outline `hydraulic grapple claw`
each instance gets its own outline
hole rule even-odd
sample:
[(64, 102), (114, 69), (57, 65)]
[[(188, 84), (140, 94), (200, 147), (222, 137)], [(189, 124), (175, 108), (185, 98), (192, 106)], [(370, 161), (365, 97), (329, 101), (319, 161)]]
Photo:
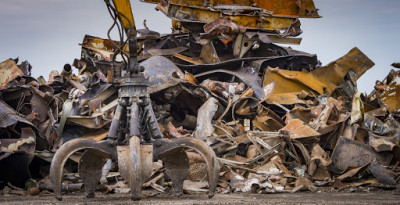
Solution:
[(160, 159), (165, 163), (167, 175), (171, 178), (174, 185), (174, 193), (177, 197), (183, 194), (183, 182), (189, 173), (190, 166), (187, 154), (184, 150), (186, 148), (193, 149), (203, 156), (206, 162), (209, 187), (209, 197), (211, 198), (214, 194), (216, 189), (220, 167), (216, 156), (213, 150), (203, 141), (189, 137), (172, 140), (161, 138), (155, 140), (154, 144), (140, 144), (140, 139), (135, 136), (130, 138), (128, 145), (118, 146), (109, 141), (104, 141), (98, 142), (88, 139), (78, 139), (72, 140), (64, 144), (56, 153), (52, 161), (50, 169), (50, 178), (53, 182), (54, 192), (58, 200), (62, 200), (61, 191), (64, 164), (71, 154), (79, 150), (86, 150), (80, 159), (79, 168), (79, 173), (85, 185), (87, 198), (93, 198), (96, 186), (100, 181), (102, 168), (107, 159), (118, 160), (118, 164), (120, 173), (129, 183), (131, 190), (131, 200), (140, 200), (142, 185), (146, 179), (150, 177), (153, 161)]

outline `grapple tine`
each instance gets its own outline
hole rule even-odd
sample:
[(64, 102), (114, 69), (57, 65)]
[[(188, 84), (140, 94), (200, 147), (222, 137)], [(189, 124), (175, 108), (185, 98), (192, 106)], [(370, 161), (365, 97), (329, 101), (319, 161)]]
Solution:
[(85, 187), (86, 194), (86, 198), (94, 198), (95, 196), (95, 191), (96, 187), (99, 182), (102, 175), (102, 169), (106, 162), (107, 158), (100, 153), (96, 150), (86, 150), (83, 154), (79, 162), (79, 175), (82, 180)]
[(61, 190), (63, 173), (63, 168), (65, 163), (70, 156), (70, 155), (79, 150), (85, 149), (94, 150), (115, 161), (117, 155), (115, 145), (108, 141), (103, 141), (97, 142), (93, 140), (89, 139), (75, 139), (70, 141), (69, 141), (61, 146), (57, 151), (52, 161), (50, 169), (50, 178), (52, 182), (55, 195), (58, 200), (62, 200)]
[[(202, 155), (205, 160), (207, 167), (208, 178), (209, 188), (209, 198), (213, 197), (217, 186), (218, 179), (220, 168), (219, 163), (216, 156), (214, 151), (203, 141), (193, 138), (188, 137), (180, 138), (174, 140), (160, 139), (156, 139), (154, 143), (154, 148), (153, 157), (156, 161), (159, 157), (162, 157), (164, 153), (170, 152), (176, 149), (190, 148), (196, 151), (201, 155)], [(168, 155), (169, 158), (170, 156), (172, 161), (174, 156), (175, 155)], [(182, 183), (183, 185), (183, 178)]]
[(152, 159), (153, 145), (140, 145), (140, 139), (136, 136), (132, 136), (129, 141), (129, 145), (117, 146), (118, 154), (118, 164), (120, 172), (123, 178), (128, 181), (130, 186), (131, 192), (131, 199), (136, 201), (142, 198), (141, 192), (144, 181), (150, 176), (152, 168)]
[(183, 182), (188, 175), (190, 170), (189, 157), (188, 159), (187, 153), (182, 149), (184, 148), (177, 148), (172, 150), (171, 150), (161, 154), (159, 157), (164, 163), (166, 167), (166, 173), (171, 179), (173, 183), (174, 194), (177, 196), (181, 196), (183, 193)]

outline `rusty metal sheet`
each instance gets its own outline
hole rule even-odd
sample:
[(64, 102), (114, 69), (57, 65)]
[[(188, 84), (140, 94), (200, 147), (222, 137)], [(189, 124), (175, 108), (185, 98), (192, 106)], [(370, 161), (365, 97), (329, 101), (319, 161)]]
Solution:
[(277, 82), (274, 90), (273, 94), (298, 93), (304, 90), (304, 91), (309, 92), (313, 92), (317, 94), (324, 94), (324, 91), (326, 88), (325, 84), (321, 82), (317, 76), (312, 76), (309, 72), (303, 71), (292, 71), (284, 70), (277, 68), (268, 68), (264, 76), (263, 86), (275, 81)]
[[(180, 5), (184, 6), (201, 7), (210, 7), (214, 9), (224, 10), (229, 11), (241, 11), (245, 10), (250, 11), (260, 11), (267, 14), (274, 16), (284, 17), (307, 18), (316, 18), (320, 17), (314, 4), (313, 0), (298, 1), (296, 0), (231, 0), (222, 0), (206, 1), (206, 5), (204, 0), (170, 0), (169, 2)], [(142, 2), (153, 3), (159, 3), (161, 0), (141, 0)]]
[(281, 128), (281, 132), (282, 130), (287, 131), (289, 131), (289, 135), (291, 139), (299, 139), (304, 138), (315, 137), (320, 135), (320, 133), (319, 133), (307, 125), (303, 124), (305, 123), (299, 119), (295, 119), (291, 120), (288, 120), (285, 127)]
[(154, 56), (140, 63), (140, 66), (143, 66), (145, 68), (144, 75), (149, 78), (150, 87), (148, 89), (150, 93), (157, 92), (166, 88), (171, 87), (181, 82), (185, 75), (173, 62), (166, 58), (161, 56)]
[(395, 76), (382, 93), (379, 98), (381, 99), (384, 104), (388, 107), (389, 111), (389, 112), (396, 113), (400, 113), (400, 100), (399, 102), (400, 94), (400, 73), (398, 73), (397, 76)]
[(195, 65), (202, 64), (204, 64), (203, 60), (199, 58), (193, 58), (183, 55), (176, 53), (175, 52), (172, 56), (183, 61), (188, 62)]
[(355, 81), (370, 68), (375, 64), (357, 48), (354, 48), (341, 58), (323, 67), (321, 67), (310, 72), (302, 71), (291, 71), (274, 68), (269, 68), (264, 76), (263, 86), (276, 80), (277, 84), (273, 94), (296, 93), (300, 93), (301, 91), (312, 92), (320, 95), (323, 94), (330, 94), (341, 85), (347, 73), (352, 72), (354, 73), (352, 81)]
[(244, 83), (252, 88), (255, 94), (259, 99), (263, 99), (264, 97), (264, 93), (263, 89), (260, 84), (261, 79), (260, 78), (257, 73), (252, 68), (248, 67), (249, 68), (241, 68), (237, 70), (232, 70), (220, 69), (216, 69), (209, 71), (202, 72), (198, 74), (195, 75), (196, 78), (205, 77), (215, 75), (219, 73), (223, 74), (227, 74), (238, 77)]
[(219, 62), (221, 61), (219, 57), (218, 56), (217, 52), (212, 42), (209, 43), (203, 46), (202, 51), (201, 49), (200, 58), (204, 61), (202, 62), (208, 63), (210, 64)]
[(346, 74), (352, 71), (352, 81), (356, 82), (364, 73), (376, 64), (372, 61), (363, 53), (356, 47), (351, 49), (347, 54), (337, 60), (332, 62), (325, 66), (319, 68), (312, 71), (312, 75), (318, 78), (322, 82), (326, 84), (327, 89), (326, 93), (329, 94), (333, 92), (333, 90), (340, 86)]
[(226, 38), (233, 39), (233, 35), (236, 34), (240, 33), (244, 33), (247, 29), (242, 26), (240, 26), (233, 22), (232, 22), (230, 18), (226, 17), (219, 17), (213, 21), (203, 26), (205, 33), (200, 35), (203, 37), (221, 36)]
[(33, 155), (35, 149), (36, 141), (36, 136), (34, 132), (31, 128), (27, 127), (23, 128), (21, 128), (22, 132), (19, 138), (5, 139), (0, 139), (0, 153), (2, 153), (0, 156), (0, 160), (14, 153), (25, 153), (31, 155)]
[(341, 173), (345, 171), (350, 167), (359, 167), (369, 163), (376, 159), (380, 164), (384, 165), (388, 165), (392, 159), (392, 155), (385, 152), (381, 153), (377, 153), (372, 147), (364, 144), (344, 137), (340, 137), (332, 154), (332, 162), (329, 168), (330, 171), (337, 173)]
[(9, 59), (0, 63), (0, 89), (2, 89), (6, 87), (9, 81), (10, 81), (16, 77), (24, 75), (24, 74), (20, 68), (19, 68), (14, 60), (10, 59)]
[(303, 53), (305, 54), (293, 53), (291, 50), (287, 49), (281, 55), (283, 56), (275, 57), (276, 58), (258, 60), (251, 62), (251, 65), (255, 66), (258, 70), (263, 71), (269, 67), (274, 68), (278, 67), (278, 68), (286, 70), (295, 71), (300, 71), (305, 70), (310, 72), (311, 71), (317, 68), (320, 64), (316, 55)]
[[(1, 100), (0, 101), (0, 128), (6, 128), (13, 125), (18, 124), (16, 123), (21, 124), (24, 126), (35, 128), (35, 126), (30, 122), (24, 118), (20, 117), (16, 111), (14, 110)], [(20, 126), (14, 128), (15, 130), (16, 128), (19, 133), (22, 131), (17, 129)]]
[(240, 13), (233, 15), (222, 10), (213, 9), (204, 7), (194, 7), (186, 6), (170, 3), (165, 5), (161, 3), (156, 7), (160, 10), (170, 18), (177, 21), (195, 23), (210, 23), (219, 18), (226, 16), (230, 18), (235, 24), (251, 29), (257, 29), (267, 31), (271, 31), (277, 34), (282, 33), (279, 31), (284, 31), (285, 36), (296, 36), (301, 33), (300, 29), (300, 25), (297, 20), (297, 18), (291, 17), (272, 17), (269, 15), (261, 14), (256, 12), (253, 14), (240, 14)]
[(218, 81), (214, 81), (209, 79), (205, 79), (200, 85), (204, 86), (210, 89), (210, 90), (218, 95), (223, 98), (228, 99), (228, 98), (244, 91), (245, 89), (245, 85), (242, 83), (235, 83), (237, 82), (230, 83)]
[(95, 51), (100, 55), (99, 57), (99, 61), (102, 57), (103, 58), (107, 60), (111, 60), (111, 56), (115, 51), (118, 48), (114, 45), (118, 45), (118, 42), (116, 41), (111, 41), (107, 39), (103, 39), (101, 38), (88, 35), (85, 35), (82, 44), (82, 48), (84, 48)]

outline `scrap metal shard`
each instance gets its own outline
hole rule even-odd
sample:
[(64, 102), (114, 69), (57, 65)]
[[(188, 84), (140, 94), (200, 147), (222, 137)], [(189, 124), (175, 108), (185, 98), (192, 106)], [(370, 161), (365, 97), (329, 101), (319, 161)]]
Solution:
[(280, 129), (281, 130), (288, 131), (290, 132), (289, 135), (291, 139), (297, 139), (302, 138), (315, 137), (320, 135), (320, 133), (319, 133), (307, 125), (303, 124), (305, 123), (299, 119), (292, 119), (287, 122), (286, 126)]
[(24, 74), (20, 68), (19, 68), (14, 60), (10, 59), (9, 59), (0, 63), (0, 89), (6, 88), (8, 82), (16, 77), (24, 75)]
[(204, 140), (211, 135), (214, 129), (214, 128), (211, 122), (218, 108), (218, 100), (212, 97), (211, 97), (201, 106), (198, 113), (197, 124), (195, 132), (193, 134), (194, 137), (198, 139)]
[(388, 107), (389, 111), (395, 113), (400, 113), (400, 99), (399, 101), (400, 95), (400, 73), (397, 73), (397, 74), (394, 78), (389, 84), (380, 96), (380, 98), (384, 104)]
[[(10, 126), (13, 126), (13, 129), (20, 133), (22, 131), (18, 128), (23, 127), (30, 127), (35, 128), (35, 126), (30, 122), (24, 118), (20, 117), (17, 112), (7, 105), (4, 101), (0, 100), (0, 128), (6, 128)], [(14, 126), (17, 124), (19, 126)]]
[(275, 68), (268, 68), (265, 74), (263, 84), (264, 86), (275, 81), (277, 82), (272, 96), (271, 96), (269, 101), (277, 99), (277, 103), (288, 104), (273, 95), (279, 94), (290, 95), (295, 95), (303, 91), (310, 93), (314, 93), (319, 95), (326, 94), (330, 95), (336, 88), (340, 87), (342, 82), (344, 81), (344, 77), (350, 72), (352, 77), (352, 81), (356, 81), (363, 74), (375, 64), (357, 48), (353, 48), (343, 57), (323, 67), (318, 68), (310, 72), (304, 71), (292, 71)]
[(143, 61), (140, 65), (145, 69), (144, 73), (145, 77), (149, 78), (150, 87), (148, 89), (150, 93), (157, 92), (166, 88), (171, 87), (181, 82), (185, 75), (173, 62), (166, 58), (161, 56), (155, 56)]
[(350, 167), (359, 167), (369, 163), (376, 159), (376, 161), (383, 165), (388, 165), (392, 159), (392, 155), (386, 152), (378, 153), (370, 146), (344, 137), (341, 137), (338, 141), (334, 150), (332, 154), (332, 162), (329, 167), (330, 171), (337, 173), (341, 173), (345, 171)]

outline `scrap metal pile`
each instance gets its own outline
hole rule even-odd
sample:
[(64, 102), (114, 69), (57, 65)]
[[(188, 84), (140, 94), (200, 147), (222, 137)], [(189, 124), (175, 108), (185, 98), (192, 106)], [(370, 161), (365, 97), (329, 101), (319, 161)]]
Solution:
[[(312, 1), (286, 1), (280, 6), (271, 7), (274, 1), (245, 1), (241, 4), (227, 5), (231, 1), (190, 1), (190, 7), (177, 1), (144, 1), (158, 4), (157, 8), (173, 19), (173, 33), (162, 35), (148, 29), (140, 29), (138, 59), (150, 82), (149, 90), (154, 111), (164, 136), (172, 139), (190, 136), (207, 142), (215, 152), (221, 167), (218, 189), (221, 193), (240, 192), (263, 193), (351, 189), (358, 187), (394, 189), (399, 186), (400, 130), (400, 71), (392, 70), (384, 80), (375, 82), (375, 90), (368, 95), (359, 93), (355, 82), (375, 64), (356, 47), (342, 57), (324, 66), (318, 61), (317, 56), (275, 44), (299, 44), (301, 39), (296, 37), (301, 33), (299, 17), (319, 17)], [(47, 82), (43, 77), (35, 78), (30, 76), (31, 67), (27, 61), (18, 64), (18, 59), (6, 59), (0, 65), (0, 189), (7, 185), (17, 193), (18, 188), (26, 188), (30, 194), (37, 194), (39, 190), (53, 190), (47, 176), (54, 152), (64, 143), (74, 138), (88, 138), (100, 141), (106, 138), (118, 100), (117, 88), (111, 83), (113, 75), (112, 59), (124, 63), (120, 56), (114, 56), (115, 44), (109, 40), (86, 35), (83, 40), (81, 58), (75, 60), (72, 65), (79, 71), (74, 73), (72, 67), (67, 64), (61, 72), (52, 71)], [(205, 161), (194, 150), (187, 150), (190, 160), (190, 173), (183, 186), (186, 192), (207, 191), (207, 175)], [(109, 161), (103, 169), (103, 176), (100, 182), (105, 192), (128, 192), (129, 188), (118, 173), (116, 165)], [(160, 160), (154, 163), (152, 175), (143, 185), (164, 193), (172, 185)], [(80, 155), (75, 153), (66, 164), (64, 191), (79, 190), (83, 187), (76, 173)], [(37, 184), (31, 178), (41, 181)]]

